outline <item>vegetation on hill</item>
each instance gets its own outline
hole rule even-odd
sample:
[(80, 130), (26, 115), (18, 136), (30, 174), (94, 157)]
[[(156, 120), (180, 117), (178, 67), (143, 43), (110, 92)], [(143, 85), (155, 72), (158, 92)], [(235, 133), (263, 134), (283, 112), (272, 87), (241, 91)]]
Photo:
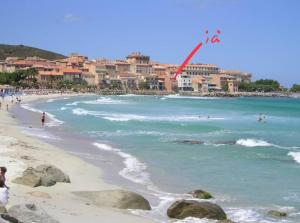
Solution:
[(290, 90), (292, 92), (300, 92), (300, 84), (294, 84)]
[(10, 45), (0, 44), (0, 60), (4, 60), (8, 57), (18, 57), (23, 58), (36, 56), (44, 59), (53, 60), (66, 58), (66, 56), (56, 53), (50, 51), (44, 50), (37, 48), (21, 45)]
[(253, 92), (277, 92), (282, 90), (278, 81), (269, 79), (261, 79), (254, 82), (249, 83), (241, 82), (239, 85), (239, 89), (240, 91)]
[(29, 69), (24, 70), (20, 70), (10, 73), (0, 73), (0, 84), (5, 84), (14, 86), (19, 87), (31, 87), (35, 88), (38, 86), (36, 76), (37, 75), (37, 71), (35, 69), (31, 68)]

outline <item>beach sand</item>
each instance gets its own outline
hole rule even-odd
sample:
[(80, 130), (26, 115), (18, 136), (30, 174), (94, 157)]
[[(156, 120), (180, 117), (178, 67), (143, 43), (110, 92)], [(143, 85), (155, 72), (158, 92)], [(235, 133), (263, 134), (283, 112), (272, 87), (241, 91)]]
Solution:
[[(8, 208), (14, 205), (22, 203), (34, 203), (45, 210), (51, 216), (55, 219), (63, 223), (68, 222), (103, 222), (119, 222), (125, 222), (135, 223), (152, 222), (152, 221), (132, 214), (126, 210), (113, 209), (96, 207), (88, 201), (73, 194), (74, 191), (87, 191), (120, 189), (119, 186), (107, 184), (101, 177), (102, 175), (101, 169), (85, 162), (82, 160), (58, 148), (40, 141), (21, 132), (21, 129), (16, 119), (6, 109), (6, 103), (2, 103), (2, 107), (0, 111), (0, 166), (6, 166), (8, 170), (7, 174), (10, 196)], [(24, 170), (29, 166), (34, 167), (40, 164), (51, 164), (56, 166), (70, 176), (71, 184), (63, 183), (58, 183), (51, 187), (38, 187), (34, 188), (12, 183), (12, 180), (21, 175)], [(22, 97), (22, 103), (38, 99), (46, 98), (69, 97), (70, 95), (33, 95)], [(11, 101), (7, 102), (11, 107)]]

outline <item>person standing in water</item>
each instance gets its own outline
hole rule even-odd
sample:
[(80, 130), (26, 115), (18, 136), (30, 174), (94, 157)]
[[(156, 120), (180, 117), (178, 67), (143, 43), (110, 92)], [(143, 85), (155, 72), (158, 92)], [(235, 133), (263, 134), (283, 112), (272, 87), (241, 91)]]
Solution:
[(42, 124), (43, 127), (45, 123), (45, 112), (43, 112), (41, 120)]

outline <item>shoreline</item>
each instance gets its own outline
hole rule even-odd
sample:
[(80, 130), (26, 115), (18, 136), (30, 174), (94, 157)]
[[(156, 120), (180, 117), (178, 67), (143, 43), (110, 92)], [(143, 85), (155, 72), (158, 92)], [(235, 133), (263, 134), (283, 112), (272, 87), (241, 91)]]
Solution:
[[(109, 156), (116, 156), (121, 155), (118, 153), (126, 154), (117, 148), (119, 147), (114, 147), (114, 143), (110, 143), (106, 144), (106, 142), (107, 141), (103, 141), (105, 144), (101, 144), (106, 147), (105, 148), (101, 148), (99, 149), (103, 151), (99, 153), (103, 153), (103, 159), (95, 159), (94, 162), (89, 162), (92, 160), (87, 159), (81, 155), (80, 152), (82, 152), (86, 154), (91, 154), (92, 158), (94, 153), (90, 153), (91, 151), (91, 143), (96, 141), (94, 140), (91, 141), (92, 138), (88, 138), (80, 143), (76, 143), (82, 141), (79, 139), (81, 136), (78, 134), (74, 134), (70, 131), (68, 133), (68, 129), (63, 126), (59, 128), (60, 124), (59, 126), (47, 129), (44, 133), (54, 133), (53, 136), (61, 136), (61, 139), (67, 139), (64, 141), (73, 141), (74, 148), (70, 147), (71, 143), (68, 145), (61, 143), (58, 142), (57, 145), (50, 140), (50, 143), (46, 138), (45, 141), (42, 137), (41, 141), (51, 145), (57, 148), (61, 148), (62, 152), (68, 154), (75, 157), (79, 159), (83, 162), (93, 166), (94, 168), (98, 169), (101, 173), (99, 177), (102, 181), (103, 182), (111, 188), (108, 189), (120, 188), (120, 184), (121, 186), (122, 184), (122, 188), (129, 188), (130, 191), (138, 192), (140, 194), (150, 201), (153, 206), (153, 211), (156, 213), (160, 213), (161, 215), (165, 215), (165, 211), (157, 210), (157, 208), (162, 207), (163, 202), (153, 202), (149, 193), (146, 193), (150, 191), (141, 190), (141, 185), (134, 187), (131, 181), (130, 185), (125, 182), (124, 177), (125, 176), (121, 177), (117, 174), (121, 172), (118, 171), (123, 168), (123, 165), (122, 166), (124, 160), (122, 156), (117, 158), (119, 159), (118, 160), (114, 159), (114, 160), (110, 159)], [(18, 122), (23, 128), (23, 129), (30, 125), (33, 125), (28, 128), (30, 128), (35, 129), (40, 124), (39, 119), (40, 121), (40, 116), (36, 109), (35, 113), (31, 112), (34, 110), (28, 111), (27, 112), (21, 111), (25, 109), (24, 108), (20, 108), (21, 110), (19, 114), (24, 115), (22, 118), (18, 118), (19, 122)], [(125, 211), (121, 211), (121, 213), (129, 214), (129, 215), (133, 214), (133, 216), (137, 215), (142, 218), (143, 218), (143, 221), (137, 221), (140, 222), (148, 221), (148, 219), (161, 222), (168, 222), (168, 221), (165, 216), (157, 216), (160, 218), (156, 218), (156, 216), (148, 215), (151, 213), (146, 213), (138, 211), (132, 211), (131, 209), (130, 213)], [(221, 197), (218, 196), (217, 203), (219, 202), (222, 206), (225, 210), (226, 212), (228, 211), (229, 216), (234, 216), (236, 212), (243, 211), (245, 210), (240, 210), (238, 209), (243, 207), (247, 209), (248, 208), (253, 208), (251, 207), (247, 207), (247, 204), (245, 207), (242, 205), (224, 206), (223, 205), (227, 203), (227, 201), (225, 200), (219, 200)], [(28, 103), (29, 106), (31, 106), (31, 102), (34, 102), (33, 107), (38, 109), (39, 108), (38, 104), (40, 103), (44, 103), (44, 101), (46, 101), (51, 102), (56, 100), (65, 99), (62, 97), (67, 97), (71, 95), (65, 96), (65, 95), (57, 97), (51, 96), (53, 95), (49, 95), (44, 98), (39, 97), (41, 96), (37, 96), (38, 98), (36, 99), (42, 99), (39, 101), (24, 100), (24, 104)], [(167, 194), (168, 192), (164, 193), (165, 192), (160, 190), (155, 192), (161, 193), (160, 194), (160, 196), (169, 197), (166, 199), (168, 199), (172, 197), (172, 199), (174, 194), (171, 193)], [(111, 180), (112, 178), (108, 179), (105, 175), (112, 175), (114, 171), (118, 177), (123, 179), (124, 180), (119, 180), (116, 178), (115, 180)], [(110, 165), (113, 164), (114, 169), (111, 169), (103, 168), (103, 163), (105, 162), (110, 162)], [(263, 207), (259, 207), (259, 214), (263, 214), (263, 210), (265, 210), (273, 207), (265, 206)], [(77, 148), (82, 147), (83, 149), (77, 152), (79, 152), (79, 153), (76, 153), (76, 146)], [(27, 119), (29, 115), (26, 116), (26, 113), (31, 114), (32, 118), (27, 120)], [(80, 201), (85, 202), (83, 200), (77, 198), (76, 196), (76, 202)], [(179, 199), (183, 198), (181, 193), (180, 192), (180, 196), (176, 197)], [(20, 120), (24, 120), (25, 119), (27, 124), (23, 125), (25, 124)], [(20, 133), (21, 131), (19, 126), (17, 127)], [(70, 133), (70, 137), (64, 137)], [(87, 96), (89, 95), (83, 94), (83, 96)], [(91, 178), (90, 178), (93, 182), (95, 180)], [(116, 168), (121, 166), (122, 168), (118, 169), (119, 168)], [(156, 185), (154, 180), (154, 182), (153, 186)], [(167, 208), (168, 203), (165, 203)], [(35, 125), (32, 123), (36, 121)], [(18, 116), (15, 112), (14, 115)], [(38, 136), (34, 136), (34, 138), (38, 137), (39, 138)], [(102, 143), (100, 139), (99, 143)], [(65, 168), (61, 170), (65, 171)], [(101, 222), (103, 222), (103, 219), (101, 219)], [(130, 220), (129, 222), (135, 222)], [(55, 132), (57, 131), (55, 130), (61, 130), (59, 131)], [(107, 222), (112, 222), (111, 220)], [(97, 189), (93, 189), (91, 190), (95, 190)], [(168, 189), (165, 191), (169, 191)], [(49, 118), (51, 118), (50, 115)], [(95, 148), (92, 149), (95, 150)], [(78, 176), (81, 177), (81, 175)], [(98, 187), (97, 190), (99, 190)], [(109, 166), (108, 164), (107, 167)], [(98, 174), (97, 177), (98, 179)], [(156, 212), (159, 211), (161, 212)]]
[[(46, 210), (51, 217), (61, 222), (91, 222), (95, 221), (108, 222), (152, 222), (148, 219), (134, 215), (127, 210), (123, 210), (107, 208), (100, 208), (88, 203), (85, 199), (76, 196), (71, 192), (78, 191), (104, 190), (119, 189), (121, 188), (115, 185), (109, 184), (103, 180), (103, 173), (101, 169), (93, 165), (86, 162), (79, 158), (64, 151), (64, 150), (44, 142), (35, 137), (29, 136), (22, 132), (20, 128), (20, 124), (9, 111), (5, 111), (3, 106), (0, 112), (1, 123), (0, 124), (0, 133), (1, 139), (6, 143), (2, 146), (1, 153), (1, 165), (5, 165), (8, 169), (7, 175), (10, 188), (10, 197), (8, 207), (22, 203), (34, 203)], [(71, 180), (71, 184), (58, 183), (51, 187), (42, 187), (32, 188), (10, 182), (16, 177), (20, 175), (27, 167), (40, 165), (45, 163), (54, 165), (69, 175)], [(55, 94), (51, 95), (22, 96), (22, 103), (27, 103), (39, 99), (48, 99), (73, 96), (74, 95), (59, 95)], [(47, 198), (42, 196), (36, 196), (33, 192), (40, 192), (48, 194)]]

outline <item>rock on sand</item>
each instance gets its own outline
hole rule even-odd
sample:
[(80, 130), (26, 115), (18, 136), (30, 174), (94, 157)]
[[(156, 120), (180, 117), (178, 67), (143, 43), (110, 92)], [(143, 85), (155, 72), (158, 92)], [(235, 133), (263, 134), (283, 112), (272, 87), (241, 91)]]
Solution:
[(221, 207), (215, 204), (208, 202), (199, 202), (191, 200), (180, 200), (175, 202), (168, 208), (167, 213), (167, 214), (170, 218), (183, 219), (187, 217), (204, 218), (218, 220), (226, 220), (227, 218), (226, 214), (225, 213)]
[(64, 173), (59, 169), (57, 167), (50, 165), (46, 164), (44, 165), (40, 165), (35, 168), (31, 167), (28, 168), (24, 171), (22, 176), (15, 179), (13, 182), (14, 183), (20, 184), (32, 187), (45, 186), (47, 187), (52, 186), (56, 184), (56, 182), (61, 182), (70, 183), (70, 181), (69, 176)]
[(100, 207), (107, 207), (123, 209), (134, 209), (151, 210), (151, 207), (149, 203), (145, 198), (138, 194), (130, 191), (120, 190), (107, 190), (103, 191), (86, 191), (72, 192), (77, 195), (88, 199), (96, 205)]

